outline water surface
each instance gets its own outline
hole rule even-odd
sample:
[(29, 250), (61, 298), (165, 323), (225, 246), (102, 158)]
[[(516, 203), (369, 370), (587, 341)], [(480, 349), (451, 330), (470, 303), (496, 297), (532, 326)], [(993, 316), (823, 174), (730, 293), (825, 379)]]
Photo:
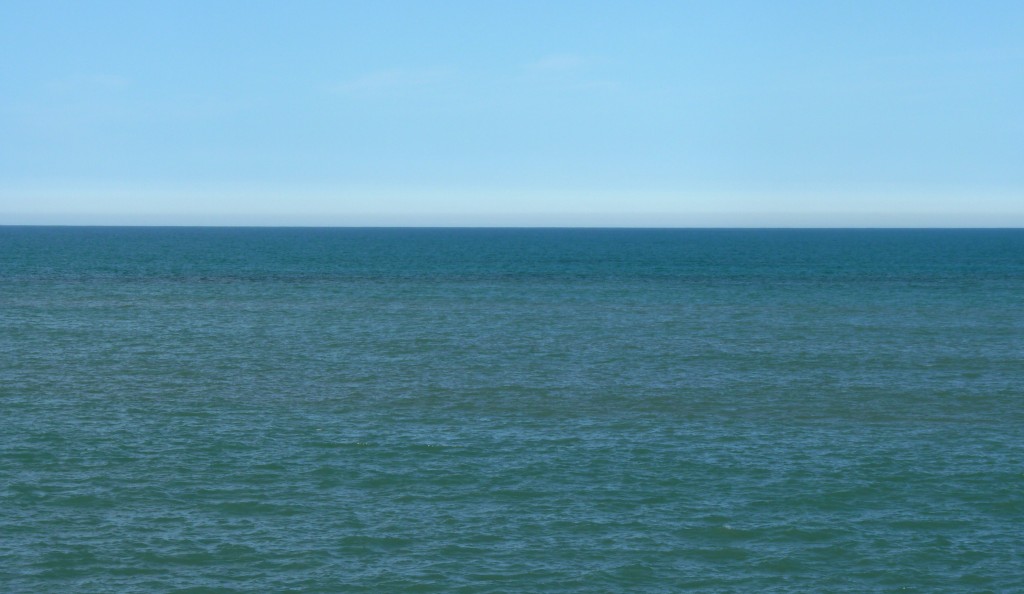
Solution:
[(0, 227), (0, 589), (13, 592), (294, 591), (398, 592), (791, 591), (1020, 591), (1024, 583), (1024, 231), (604, 230), (84, 228)]

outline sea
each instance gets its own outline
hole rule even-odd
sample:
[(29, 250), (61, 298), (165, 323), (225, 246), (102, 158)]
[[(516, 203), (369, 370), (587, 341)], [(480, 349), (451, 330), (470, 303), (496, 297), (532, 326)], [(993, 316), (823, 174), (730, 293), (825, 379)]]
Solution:
[(0, 592), (1024, 592), (1024, 230), (548, 229), (0, 227)]

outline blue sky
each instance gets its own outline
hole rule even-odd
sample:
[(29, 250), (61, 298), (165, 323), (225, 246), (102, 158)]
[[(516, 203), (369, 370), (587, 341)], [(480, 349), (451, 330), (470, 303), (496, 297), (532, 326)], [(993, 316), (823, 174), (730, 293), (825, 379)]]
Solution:
[(61, 2), (4, 0), (0, 13), (0, 223), (395, 225), (878, 226), (1024, 226), (1024, 2), (861, 1), (855, 2), (479, 2), (255, 2)]

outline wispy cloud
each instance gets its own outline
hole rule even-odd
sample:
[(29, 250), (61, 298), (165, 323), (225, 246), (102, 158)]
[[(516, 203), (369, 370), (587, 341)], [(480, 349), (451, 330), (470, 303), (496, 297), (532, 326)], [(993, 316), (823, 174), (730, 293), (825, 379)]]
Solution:
[(533, 62), (527, 64), (527, 69), (532, 71), (561, 72), (576, 70), (586, 65), (586, 60), (581, 56), (574, 54), (552, 54), (543, 57)]
[(334, 85), (331, 89), (336, 93), (350, 95), (383, 93), (425, 88), (439, 84), (452, 79), (454, 74), (450, 69), (391, 69), (372, 72)]
[(521, 80), (532, 85), (540, 85), (564, 90), (585, 91), (605, 91), (617, 89), (621, 86), (617, 81), (606, 78), (602, 73), (604, 62), (596, 62), (590, 58), (575, 53), (558, 53), (548, 55), (523, 65)]
[(129, 79), (117, 75), (93, 73), (89, 74), (77, 74), (50, 81), (48, 86), (52, 91), (63, 92), (102, 91), (117, 90), (127, 87), (130, 83)]

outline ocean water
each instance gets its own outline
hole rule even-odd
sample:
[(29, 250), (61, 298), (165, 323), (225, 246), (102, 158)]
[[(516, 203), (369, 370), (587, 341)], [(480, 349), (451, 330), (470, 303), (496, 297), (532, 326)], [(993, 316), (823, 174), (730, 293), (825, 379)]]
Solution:
[(0, 227), (0, 592), (649, 592), (1024, 592), (1024, 230), (601, 230), (82, 228)]

